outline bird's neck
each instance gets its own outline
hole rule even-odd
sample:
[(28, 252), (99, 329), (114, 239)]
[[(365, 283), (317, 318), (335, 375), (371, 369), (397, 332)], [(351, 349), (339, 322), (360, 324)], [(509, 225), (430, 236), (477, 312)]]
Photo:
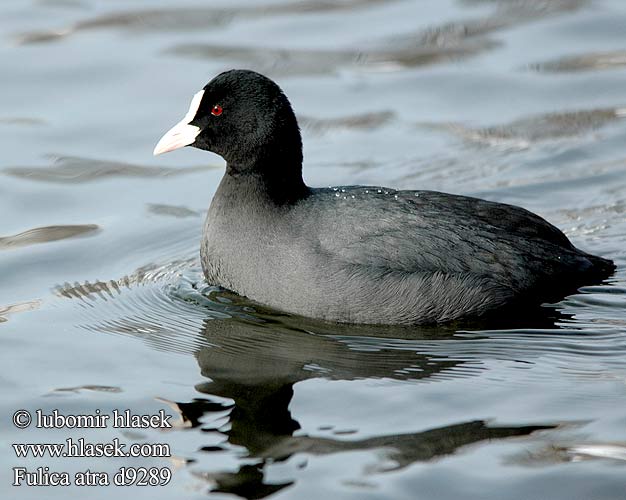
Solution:
[(281, 154), (280, 160), (264, 159), (258, 159), (252, 163), (231, 162), (227, 163), (226, 171), (219, 188), (220, 193), (249, 204), (257, 203), (278, 206), (289, 206), (308, 196), (310, 191), (303, 180), (301, 170), (301, 156), (289, 158)]

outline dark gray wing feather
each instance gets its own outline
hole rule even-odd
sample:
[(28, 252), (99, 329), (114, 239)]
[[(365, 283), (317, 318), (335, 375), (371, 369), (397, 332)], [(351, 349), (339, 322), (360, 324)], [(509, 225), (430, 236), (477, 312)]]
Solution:
[[(397, 191), (386, 188), (346, 186), (334, 189), (321, 189), (314, 192), (312, 203), (323, 200), (319, 205), (323, 212), (319, 222), (319, 246), (323, 252), (352, 266), (363, 266), (407, 273), (467, 276), (474, 276), (483, 282), (522, 291), (532, 288), (542, 281), (574, 269), (583, 269), (591, 265), (584, 253), (576, 249), (562, 232), (537, 215), (519, 207), (472, 198), (429, 191)], [(328, 198), (333, 198), (335, 203), (328, 203)]]

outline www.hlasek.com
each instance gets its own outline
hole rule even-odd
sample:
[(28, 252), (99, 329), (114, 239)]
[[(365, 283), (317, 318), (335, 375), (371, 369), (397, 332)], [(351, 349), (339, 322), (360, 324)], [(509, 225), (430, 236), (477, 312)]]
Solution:
[[(168, 467), (122, 467), (113, 473), (87, 470), (75, 473), (51, 471), (49, 467), (39, 467), (33, 470), (18, 466), (13, 468), (13, 486), (106, 486), (110, 485), (123, 486), (164, 486), (170, 482), (172, 474)], [(34, 424), (39, 429), (93, 429), (110, 427), (124, 429), (165, 429), (173, 427), (170, 421), (171, 415), (167, 415), (161, 410), (156, 414), (150, 415), (134, 414), (129, 410), (115, 410), (109, 415), (97, 410), (92, 414), (83, 415), (61, 414), (57, 409), (45, 414), (40, 408), (33, 413), (22, 409), (13, 413), (13, 425), (20, 429), (25, 429)], [(51, 443), (13, 443), (12, 447), (17, 458), (70, 458), (151, 457), (166, 458), (171, 456), (169, 443), (121, 443), (119, 439), (115, 438), (108, 442), (89, 442), (82, 438), (77, 439), (67, 438), (63, 442)]]

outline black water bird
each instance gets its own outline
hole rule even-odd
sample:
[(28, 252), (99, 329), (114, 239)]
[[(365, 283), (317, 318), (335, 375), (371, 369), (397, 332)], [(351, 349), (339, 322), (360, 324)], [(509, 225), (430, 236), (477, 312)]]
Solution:
[(518, 305), (556, 300), (580, 286), (603, 280), (614, 270), (613, 262), (578, 250), (561, 231), (537, 215), (517, 206), (439, 192), (396, 190), (382, 187), (346, 186), (331, 188), (309, 188), (302, 179), (302, 145), (298, 123), (287, 98), (275, 82), (251, 70), (231, 70), (218, 75), (194, 96), (188, 114), (159, 141), (153, 153), (158, 154), (189, 145), (219, 154), (226, 160), (226, 171), (209, 208), (201, 246), (201, 262), (207, 280), (256, 301), (286, 312), (336, 322), (376, 324), (419, 324), (488, 316)]

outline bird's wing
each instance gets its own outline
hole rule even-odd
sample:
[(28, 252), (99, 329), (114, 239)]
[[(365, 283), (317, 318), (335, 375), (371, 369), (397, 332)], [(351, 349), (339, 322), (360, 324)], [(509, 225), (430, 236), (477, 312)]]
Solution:
[(314, 193), (312, 201), (322, 208), (318, 224), (319, 250), (333, 259), (352, 265), (412, 273), (429, 274), (476, 275), (516, 289), (529, 287), (580, 259), (580, 255), (563, 233), (540, 217), (521, 208), (468, 197), (452, 195), (429, 191), (395, 191), (384, 187), (348, 187), (321, 189)]

